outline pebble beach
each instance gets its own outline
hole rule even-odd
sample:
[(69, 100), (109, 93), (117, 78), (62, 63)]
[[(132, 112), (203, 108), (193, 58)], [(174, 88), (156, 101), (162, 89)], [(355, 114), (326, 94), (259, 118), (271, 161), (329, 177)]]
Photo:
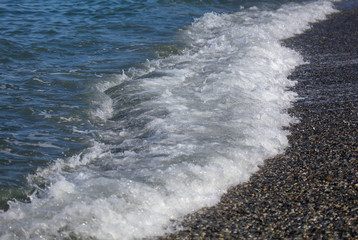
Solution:
[(295, 69), (290, 78), (298, 82), (292, 90), (298, 93), (298, 99), (289, 111), (300, 122), (289, 127), (291, 134), (289, 138), (290, 146), (285, 153), (274, 158), (266, 160), (264, 165), (245, 183), (230, 189), (214, 207), (204, 208), (194, 214), (186, 217), (182, 224), (182, 230), (160, 239), (358, 239), (358, 80), (358, 6), (353, 4), (338, 3), (337, 8), (341, 11), (331, 15), (324, 21), (313, 24), (311, 29), (296, 37), (285, 40), (282, 44), (296, 50), (302, 54), (307, 63)]

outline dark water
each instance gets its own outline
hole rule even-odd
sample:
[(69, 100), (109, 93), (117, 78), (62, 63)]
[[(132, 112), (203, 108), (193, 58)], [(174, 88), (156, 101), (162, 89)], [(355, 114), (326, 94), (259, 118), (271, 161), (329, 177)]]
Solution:
[[(37, 221), (13, 219), (10, 212), (0, 217), (0, 223), (19, 222), (13, 229), (15, 235), (35, 238), (41, 235), (53, 237), (95, 236), (110, 240), (114, 236), (141, 237), (162, 231), (162, 225), (157, 229), (132, 230), (131, 211), (148, 212), (148, 222), (154, 222), (162, 217), (164, 222), (172, 217), (200, 208), (202, 204), (214, 204), (226, 187), (246, 179), (262, 159), (278, 153), (287, 145), (285, 135), (281, 128), (293, 120), (282, 113), (294, 98), (294, 94), (282, 91), (291, 84), (286, 78), (292, 68), (301, 63), (300, 57), (290, 50), (282, 49), (277, 41), (290, 36), (290, 31), (299, 33), (309, 26), (307, 20), (315, 21), (332, 11), (329, 1), (307, 1), (181, 0), (150, 0), (146, 1), (112, 0), (63, 1), (53, 0), (2, 0), (0, 7), (0, 209), (8, 209), (7, 201), (17, 199), (21, 202), (11, 202), (13, 212)], [(204, 200), (192, 207), (187, 207), (186, 197), (192, 201), (198, 195)], [(174, 211), (171, 207), (179, 196), (183, 196), (183, 205)], [(110, 225), (106, 221), (106, 210), (116, 215)], [(112, 235), (101, 235), (101, 230), (92, 226), (104, 226)], [(48, 212), (35, 217), (46, 201)], [(41, 221), (49, 221), (49, 225), (60, 229), (42, 228)], [(221, 174), (228, 176), (225, 183), (219, 183)], [(295, 21), (303, 25), (302, 29), (288, 23)], [(112, 225), (125, 226), (119, 233)], [(32, 234), (20, 235), (22, 227)], [(92, 213), (93, 209), (101, 209), (103, 214)], [(149, 225), (145, 222), (138, 223), (139, 227)], [(173, 215), (163, 217), (163, 211)], [(122, 212), (128, 214), (122, 222)], [(80, 223), (76, 230), (70, 227)], [(296, 13), (297, 20), (289, 16)], [(123, 209), (111, 209), (123, 205)], [(134, 234), (142, 230), (143, 235)]]
[(39, 167), (45, 166), (51, 161), (71, 155), (83, 149), (88, 143), (89, 136), (74, 133), (73, 129), (88, 130), (93, 129), (93, 124), (88, 118), (88, 109), (93, 108), (91, 87), (95, 84), (138, 64), (158, 56), (165, 56), (178, 51), (175, 35), (177, 29), (187, 24), (207, 11), (215, 10), (220, 11), (236, 10), (239, 6), (237, 2), (203, 1), (47, 1), (27, 1), (1, 1), (0, 6), (0, 122), (0, 179), (1, 199), (6, 199), (13, 194), (17, 195), (26, 184), (25, 177)]

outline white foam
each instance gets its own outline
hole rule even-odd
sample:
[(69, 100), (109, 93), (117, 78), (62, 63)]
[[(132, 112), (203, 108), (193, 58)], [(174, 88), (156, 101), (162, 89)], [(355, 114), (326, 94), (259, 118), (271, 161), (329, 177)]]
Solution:
[(109, 96), (105, 94), (105, 91), (112, 87), (117, 85), (124, 81), (128, 80), (130, 78), (123, 72), (122, 74), (117, 76), (114, 78), (102, 80), (101, 82), (95, 85), (94, 90), (94, 92), (98, 95), (94, 97), (93, 98), (91, 104), (92, 105), (98, 107), (93, 110), (91, 110), (90, 115), (94, 119), (98, 118), (104, 121), (112, 117), (113, 111), (113, 101)]
[(323, 18), (334, 10), (329, 1), (318, 1), (301, 5), (295, 4), (285, 5), (276, 11), (262, 11), (258, 7), (230, 14), (206, 13), (180, 34), (189, 48), (182, 54), (147, 62), (145, 70), (131, 70), (136, 74), (129, 74), (117, 82), (97, 87), (100, 93), (94, 104), (99, 107), (92, 115), (103, 122), (91, 147), (80, 154), (67, 159), (59, 159), (49, 168), (43, 169), (29, 179), (35, 183), (37, 178), (46, 179), (49, 187), (37, 193), (42, 197), (31, 196), (32, 204), (13, 202), (10, 210), (0, 215), (0, 239), (45, 239), (70, 237), (108, 239), (132, 239), (159, 235), (171, 231), (172, 221), (203, 207), (215, 204), (229, 187), (247, 180), (263, 160), (282, 152), (287, 145), (287, 133), (281, 129), (294, 120), (285, 112), (297, 95), (286, 90), (295, 83), (287, 79), (288, 74), (303, 61), (299, 54), (280, 45), (280, 40), (297, 34), (308, 28), (308, 24)]

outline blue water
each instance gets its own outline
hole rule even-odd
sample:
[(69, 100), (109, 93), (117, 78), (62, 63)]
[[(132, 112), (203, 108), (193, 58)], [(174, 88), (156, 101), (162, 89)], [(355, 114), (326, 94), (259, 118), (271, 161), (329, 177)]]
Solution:
[(5, 200), (13, 197), (5, 192), (10, 190), (16, 194), (27, 185), (26, 179), (27, 175), (57, 159), (66, 157), (81, 151), (92, 137), (74, 133), (73, 129), (89, 130), (96, 126), (88, 118), (87, 110), (91, 108), (92, 86), (141, 63), (146, 60), (177, 53), (181, 48), (182, 43), (176, 41), (175, 36), (179, 28), (188, 24), (207, 11), (225, 11), (238, 9), (239, 4), (234, 2), (223, 4), (218, 1), (91, 1), (3, 1), (0, 5), (0, 92), (0, 130), (0, 183), (2, 208)]
[[(246, 180), (263, 160), (281, 152), (287, 145), (286, 133), (282, 127), (296, 121), (284, 112), (295, 98), (295, 94), (285, 90), (294, 84), (287, 79), (288, 74), (303, 60), (297, 52), (280, 47), (279, 40), (301, 32), (309, 27), (308, 23), (321, 19), (333, 10), (329, 1), (197, 0), (153, 0), (143, 1), (107, 0), (69, 1), (2, 0), (0, 7), (0, 209), (9, 210), (0, 215), (2, 239), (38, 238), (43, 235), (51, 238), (72, 236), (109, 239), (141, 237), (156, 235), (170, 230), (169, 221), (204, 206), (214, 204), (228, 187)], [(147, 216), (146, 222), (139, 218), (137, 212)]]

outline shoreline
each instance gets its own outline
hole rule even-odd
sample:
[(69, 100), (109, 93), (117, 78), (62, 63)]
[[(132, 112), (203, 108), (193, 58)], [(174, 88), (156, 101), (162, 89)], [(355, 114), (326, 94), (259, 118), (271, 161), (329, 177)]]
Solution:
[(292, 89), (299, 94), (299, 99), (288, 112), (299, 119), (300, 123), (291, 126), (289, 139), (290, 145), (283, 154), (267, 160), (260, 170), (251, 176), (249, 181), (229, 189), (218, 204), (212, 207), (204, 208), (186, 217), (182, 224), (185, 229), (163, 237), (158, 239), (272, 239), (292, 238), (299, 239), (353, 239), (358, 236), (358, 100), (358, 31), (356, 27), (358, 20), (358, 4), (336, 3), (341, 12), (330, 15), (326, 20), (313, 24), (311, 29), (295, 37), (283, 41), (283, 45), (295, 49), (310, 63), (297, 67), (289, 77), (299, 82)]

